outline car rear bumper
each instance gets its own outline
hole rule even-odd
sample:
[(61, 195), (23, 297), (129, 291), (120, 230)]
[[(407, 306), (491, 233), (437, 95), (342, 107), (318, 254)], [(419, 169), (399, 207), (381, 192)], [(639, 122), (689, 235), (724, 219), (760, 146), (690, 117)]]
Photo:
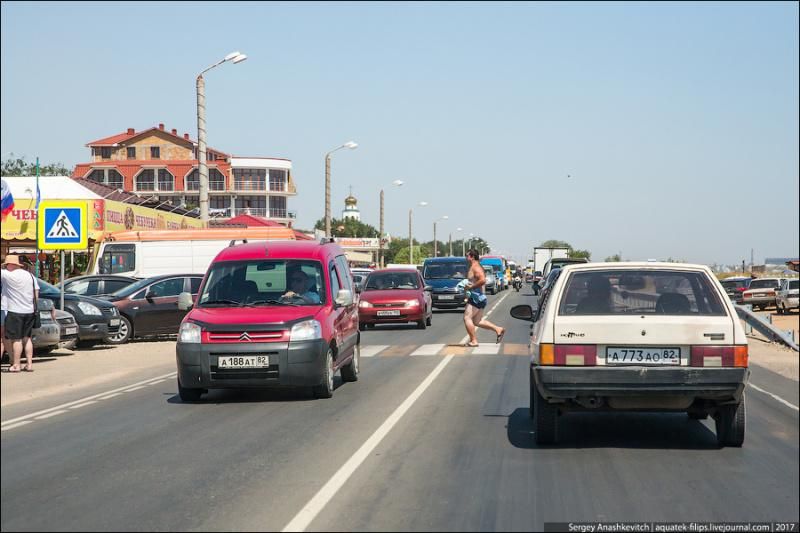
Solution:
[(745, 305), (754, 305), (775, 304), (776, 300), (776, 296), (757, 296), (759, 297), (743, 298), (741, 302)]
[[(466, 306), (464, 300), (466, 296), (462, 293), (448, 293), (442, 294), (432, 293), (432, 308), (452, 309)], [(454, 299), (442, 299), (442, 296), (452, 296)]]
[[(323, 380), (324, 360), (328, 345), (323, 339), (308, 341), (273, 343), (221, 343), (195, 344), (177, 343), (176, 358), (179, 379), (182, 386), (188, 388), (216, 389), (223, 388), (262, 388), (312, 386), (320, 384)], [(269, 355), (269, 368), (219, 370), (217, 366), (219, 357), (240, 354)]]
[(622, 397), (690, 398), (696, 400), (708, 400), (719, 403), (738, 401), (741, 397), (749, 376), (749, 368), (647, 367), (640, 366), (620, 368), (588, 367), (553, 367), (533, 366), (533, 375), (537, 386), (543, 397), (549, 400), (571, 400), (590, 397), (599, 398)]

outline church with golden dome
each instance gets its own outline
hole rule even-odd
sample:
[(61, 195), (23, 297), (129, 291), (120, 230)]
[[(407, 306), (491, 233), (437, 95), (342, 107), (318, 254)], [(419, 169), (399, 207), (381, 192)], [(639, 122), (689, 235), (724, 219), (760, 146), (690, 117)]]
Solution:
[(352, 188), (351, 186), (349, 196), (345, 198), (344, 203), (345, 203), (345, 207), (342, 213), (342, 219), (344, 220), (353, 219), (360, 222), (360, 212), (357, 206), (357, 200), (352, 194)]

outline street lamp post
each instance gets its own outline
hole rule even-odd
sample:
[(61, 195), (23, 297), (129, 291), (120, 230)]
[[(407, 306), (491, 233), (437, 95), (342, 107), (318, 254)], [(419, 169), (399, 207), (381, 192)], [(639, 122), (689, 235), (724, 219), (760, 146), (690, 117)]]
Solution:
[(352, 141), (348, 141), (340, 146), (326, 153), (325, 158), (325, 232), (326, 238), (331, 238), (331, 216), (330, 201), (331, 193), (330, 170), (330, 158), (331, 154), (343, 148), (354, 149), (358, 147), (358, 144)]
[(206, 132), (205, 109), (205, 84), (203, 76), (204, 73), (228, 61), (232, 61), (235, 65), (247, 59), (246, 55), (236, 51), (227, 55), (221, 60), (202, 71), (196, 78), (197, 108), (198, 138), (198, 161), (199, 183), (199, 205), (201, 220), (208, 221), (208, 173), (206, 157)]
[[(413, 256), (413, 242), (412, 225), (413, 209), (409, 209), (409, 263), (414, 265)], [(418, 205), (422, 207), (427, 206), (428, 202), (422, 201)]]
[[(380, 210), (379, 233), (379, 265), (382, 269), (384, 266), (384, 260), (383, 241), (385, 233), (384, 224), (384, 191), (382, 188), (380, 191)], [(391, 185), (398, 186), (402, 186), (404, 182), (401, 180), (394, 180)]]
[(449, 217), (445, 215), (434, 221), (433, 226), (433, 236), (434, 254), (433, 252), (434, 257), (438, 257), (438, 253), (437, 228), (437, 224), (438, 220), (447, 220)]

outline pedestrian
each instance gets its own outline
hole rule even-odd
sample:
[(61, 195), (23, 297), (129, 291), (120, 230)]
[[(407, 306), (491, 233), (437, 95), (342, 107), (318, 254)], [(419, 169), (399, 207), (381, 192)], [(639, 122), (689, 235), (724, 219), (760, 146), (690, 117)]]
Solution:
[(473, 347), (478, 346), (476, 332), (478, 327), (493, 331), (496, 335), (496, 343), (501, 343), (505, 332), (505, 328), (500, 327), (483, 318), (483, 310), (486, 306), (488, 300), (484, 294), (485, 274), (483, 267), (479, 263), (479, 253), (474, 249), (470, 249), (467, 255), (469, 267), (465, 289), (467, 290), (468, 298), (464, 313), (464, 320), (469, 339), (466, 345)]
[(8, 339), (11, 346), (11, 365), (7, 371), (14, 373), (21, 371), (21, 357), (23, 350), (26, 357), (26, 366), (24, 370), (28, 372), (33, 372), (33, 348), (31, 336), (36, 316), (36, 309), (35, 300), (38, 296), (38, 284), (35, 277), (27, 271), (21, 264), (18, 256), (9, 254), (1, 265), (5, 268), (0, 271), (2, 284), (2, 289), (5, 294), (6, 306), (6, 315), (4, 333), (4, 339)]
[(10, 343), (5, 338), (5, 323), (7, 312), (6, 286), (4, 282), (0, 286), (0, 339), (2, 342), (2, 346), (0, 349), (0, 356), (8, 354), (9, 360), (11, 360), (12, 354)]

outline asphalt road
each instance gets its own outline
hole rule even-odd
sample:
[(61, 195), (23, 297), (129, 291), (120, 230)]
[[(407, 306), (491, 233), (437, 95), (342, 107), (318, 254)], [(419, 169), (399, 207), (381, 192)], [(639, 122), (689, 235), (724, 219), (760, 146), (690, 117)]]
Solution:
[[(86, 402), (44, 406), (15, 406), (13, 415), (26, 423), (8, 426), (8, 412), (3, 415), (0, 521), (1, 530), (280, 530), (286, 528), (345, 531), (378, 530), (537, 530), (550, 521), (798, 521), (798, 412), (764, 393), (748, 389), (747, 437), (743, 448), (717, 449), (712, 421), (692, 421), (682, 414), (570, 414), (562, 420), (559, 446), (535, 446), (527, 405), (527, 324), (508, 317), (510, 306), (534, 301), (528, 288), (490, 296), (490, 319), (509, 328), (503, 344), (498, 347), (491, 332), (480, 332), (480, 353), (446, 345), (461, 341), (465, 333), (459, 312), (437, 312), (428, 330), (399, 326), (365, 331), (362, 335), (361, 377), (357, 383), (340, 383), (331, 400), (314, 400), (309, 393), (281, 391), (211, 391), (200, 404), (184, 404), (178, 399), (174, 377), (111, 393), (133, 383), (118, 383)], [(797, 383), (754, 366), (752, 381), (797, 405)], [(167, 366), (154, 369), (152, 378), (175, 370)]]

